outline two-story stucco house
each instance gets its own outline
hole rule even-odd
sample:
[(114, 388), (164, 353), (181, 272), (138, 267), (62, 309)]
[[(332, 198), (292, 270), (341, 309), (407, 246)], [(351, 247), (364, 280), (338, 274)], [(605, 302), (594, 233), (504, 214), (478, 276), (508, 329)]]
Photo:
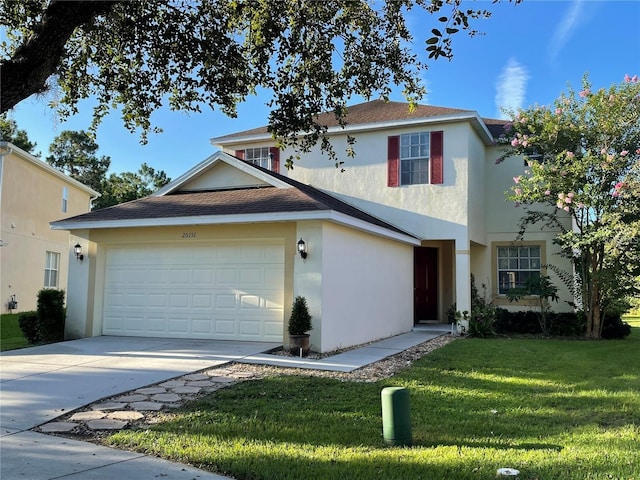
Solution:
[[(0, 256), (0, 296), (3, 313), (35, 310), (37, 303), (37, 292), (43, 288), (67, 289), (69, 257), (73, 248), (69, 241), (69, 232), (51, 230), (49, 223), (66, 216), (75, 216), (90, 211), (91, 199), (96, 197), (98, 193), (62, 173), (36, 157), (7, 142), (0, 142), (0, 237), (1, 241)], [(10, 304), (13, 298), (17, 303), (17, 309), (15, 304)]]
[(483, 119), (474, 111), (422, 106), (410, 112), (407, 103), (373, 101), (349, 107), (345, 129), (326, 115), (331, 141), (339, 155), (347, 147), (347, 135), (356, 136), (356, 158), (346, 158), (343, 173), (318, 149), (302, 156), (291, 171), (279, 164), (293, 152), (278, 150), (265, 127), (211, 139), (220, 150), (148, 198), (53, 223), (53, 229), (69, 229), (89, 254), (83, 263), (71, 262), (72, 278), (83, 279), (69, 286), (67, 336), (115, 335), (260, 340), (286, 343), (286, 322), (294, 296), (305, 295), (313, 315), (312, 348), (324, 352), (410, 331), (418, 321), (446, 321), (446, 311), (454, 302), (459, 310), (470, 310), (471, 297), (470, 275), (492, 303), (507, 305), (505, 291), (541, 271), (545, 263), (558, 260), (551, 242), (554, 232), (536, 231), (519, 244), (514, 244), (522, 211), (505, 201), (504, 193), (525, 169), (522, 158), (495, 165), (501, 153), (495, 141), (505, 122)]

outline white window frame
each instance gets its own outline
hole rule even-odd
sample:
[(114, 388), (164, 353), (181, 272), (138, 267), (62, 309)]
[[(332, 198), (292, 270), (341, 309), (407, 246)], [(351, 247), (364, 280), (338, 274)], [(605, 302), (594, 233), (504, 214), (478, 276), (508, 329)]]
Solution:
[(68, 188), (65, 186), (63, 186), (62, 195), (62, 211), (63, 213), (67, 213), (68, 207)]
[(498, 295), (502, 296), (506, 296), (509, 290), (513, 288), (522, 288), (526, 286), (526, 282), (529, 277), (542, 275), (543, 253), (542, 245), (538, 244), (528, 244), (526, 245), (500, 245), (496, 247), (496, 272)]
[(60, 253), (50, 251), (46, 251), (45, 261), (44, 276), (44, 288), (58, 288), (59, 283)]
[(400, 170), (400, 185), (409, 185), (430, 184), (431, 140), (429, 131), (422, 131), (403, 134), (400, 135), (400, 150), (399, 154)]
[(255, 165), (262, 167), (266, 169), (271, 170), (271, 163), (272, 157), (269, 147), (257, 147), (255, 148), (249, 148), (245, 149), (244, 160)]

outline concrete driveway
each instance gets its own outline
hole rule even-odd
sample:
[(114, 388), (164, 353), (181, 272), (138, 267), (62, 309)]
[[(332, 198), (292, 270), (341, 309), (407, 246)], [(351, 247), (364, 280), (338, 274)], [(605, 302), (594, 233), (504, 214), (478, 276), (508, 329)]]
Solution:
[(198, 470), (129, 452), (123, 452), (86, 443), (39, 434), (28, 430), (84, 405), (134, 389), (260, 353), (280, 345), (275, 343), (118, 337), (94, 337), (6, 352), (0, 354), (0, 478), (54, 479), (62, 477), (70, 479), (152, 478), (181, 479), (207, 478), (218, 479), (222, 477)]

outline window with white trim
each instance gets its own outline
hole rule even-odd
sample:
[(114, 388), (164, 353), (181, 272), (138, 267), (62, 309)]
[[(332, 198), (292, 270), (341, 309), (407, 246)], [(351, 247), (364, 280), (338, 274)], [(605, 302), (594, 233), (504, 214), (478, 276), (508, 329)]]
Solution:
[(47, 251), (45, 260), (44, 281), (44, 288), (57, 288), (58, 286), (59, 269), (60, 261), (60, 253), (55, 252)]
[(249, 148), (245, 149), (245, 155), (244, 159), (248, 162), (253, 164), (267, 169), (271, 169), (271, 158), (270, 151), (269, 147), (261, 147), (257, 148)]
[(400, 185), (425, 184), (429, 183), (430, 132), (418, 132), (400, 135)]
[(67, 212), (68, 204), (68, 188), (65, 186), (62, 191), (62, 212), (65, 213)]
[(513, 288), (525, 288), (528, 278), (536, 278), (540, 276), (541, 262), (541, 246), (529, 245), (527, 246), (501, 246), (497, 247), (498, 293), (505, 296), (509, 290)]

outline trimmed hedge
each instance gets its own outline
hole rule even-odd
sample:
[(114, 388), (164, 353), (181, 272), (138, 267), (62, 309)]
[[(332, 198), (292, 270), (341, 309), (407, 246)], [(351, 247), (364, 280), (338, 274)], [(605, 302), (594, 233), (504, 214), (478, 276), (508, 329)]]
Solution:
[(64, 340), (65, 311), (64, 302), (64, 297), (65, 293), (63, 290), (49, 289), (44, 289), (39, 291), (38, 296), (37, 312), (38, 318), (38, 328), (41, 341), (46, 342), (56, 342)]
[(34, 344), (40, 341), (40, 335), (38, 325), (38, 315), (36, 311), (26, 311), (19, 314), (18, 319), (19, 327), (22, 333), (25, 338), (30, 344)]
[[(494, 326), (497, 334), (538, 334), (542, 333), (538, 318), (538, 313), (534, 311), (524, 311), (512, 312), (502, 308), (497, 308)], [(586, 320), (583, 313), (564, 312), (560, 313), (548, 313), (551, 324), (550, 334), (556, 336), (568, 336), (575, 337), (584, 336), (586, 329)], [(631, 326), (622, 320), (620, 314), (605, 316), (602, 332), (602, 339), (623, 339), (631, 333)]]
[(621, 339), (627, 337), (631, 332), (631, 327), (628, 323), (623, 321), (620, 314), (613, 316), (605, 316), (601, 337), (604, 339)]

